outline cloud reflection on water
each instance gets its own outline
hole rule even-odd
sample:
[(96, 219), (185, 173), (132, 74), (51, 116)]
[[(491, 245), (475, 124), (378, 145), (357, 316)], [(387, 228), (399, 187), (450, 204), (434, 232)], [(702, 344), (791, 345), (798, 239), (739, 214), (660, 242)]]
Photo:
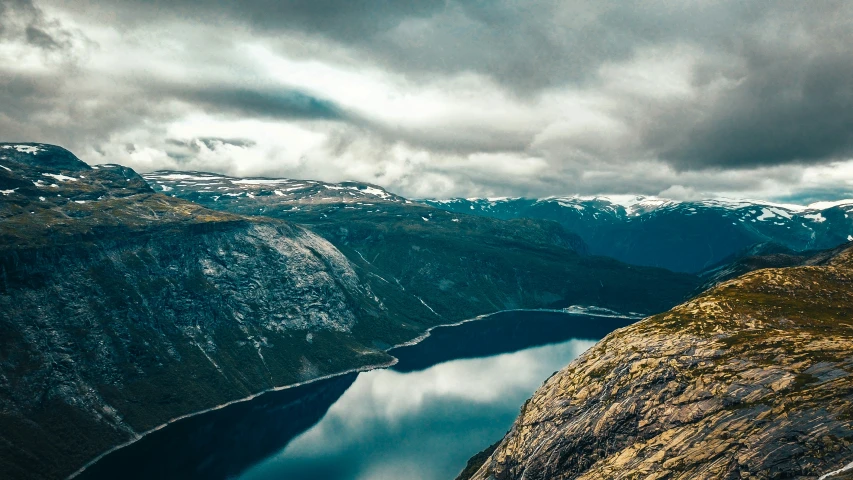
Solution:
[(500, 438), (510, 426), (521, 405), (552, 372), (561, 368), (593, 345), (595, 341), (573, 339), (565, 342), (489, 357), (448, 361), (420, 371), (402, 373), (386, 369), (361, 374), (318, 424), (293, 440), (280, 452), (241, 475), (242, 480), (257, 480), (277, 478), (298, 479), (394, 480), (408, 478), (425, 480), (454, 478), (470, 456)]

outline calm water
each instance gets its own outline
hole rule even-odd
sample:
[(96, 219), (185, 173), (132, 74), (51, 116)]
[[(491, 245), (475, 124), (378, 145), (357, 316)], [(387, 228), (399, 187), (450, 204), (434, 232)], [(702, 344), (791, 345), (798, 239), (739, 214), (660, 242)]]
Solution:
[(302, 480), (343, 479), (350, 480), (453, 479), (471, 456), (502, 437), (514, 420), (522, 404), (543, 381), (613, 329), (629, 324), (630, 320), (546, 312), (506, 312), (460, 326), (435, 329), (422, 343), (390, 352), (401, 360), (392, 368), (342, 376), (301, 387), (265, 394), (255, 399), (180, 421), (104, 458), (78, 478), (85, 479), (149, 479), (153, 478), (265, 480), (270, 479)]

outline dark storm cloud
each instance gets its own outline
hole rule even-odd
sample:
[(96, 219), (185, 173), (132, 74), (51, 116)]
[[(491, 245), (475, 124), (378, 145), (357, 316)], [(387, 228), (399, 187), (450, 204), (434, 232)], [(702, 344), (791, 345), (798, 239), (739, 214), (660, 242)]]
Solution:
[(693, 124), (691, 131), (683, 132), (673, 129), (680, 137), (676, 145), (661, 152), (661, 157), (671, 161), (683, 169), (713, 166), (724, 167), (749, 167), (794, 162), (806, 163), (850, 157), (853, 151), (853, 56), (809, 59), (803, 62), (792, 62), (765, 70), (752, 72), (740, 88), (731, 92), (716, 105), (709, 108), (702, 119)]
[(159, 102), (150, 101), (142, 92), (134, 91), (132, 95), (93, 87), (80, 87), (81, 83), (88, 84), (92, 80), (85, 76), (79, 78), (72, 67), (52, 72), (21, 72), (11, 69), (6, 65), (0, 65), (0, 137), (5, 141), (29, 141), (59, 144), (78, 151), (88, 148), (94, 149), (114, 132), (137, 127), (142, 122), (148, 122), (155, 130), (157, 124), (165, 121), (165, 113)]
[(123, 8), (125, 22), (156, 21), (175, 17), (193, 21), (214, 21), (226, 28), (235, 22), (247, 25), (256, 32), (270, 34), (295, 32), (310, 37), (326, 39), (359, 51), (364, 59), (397, 71), (423, 75), (448, 74), (470, 71), (491, 75), (502, 83), (520, 91), (565, 83), (569, 79), (583, 78), (603, 60), (630, 58), (636, 36), (630, 32), (612, 32), (611, 27), (623, 28), (618, 22), (644, 11), (607, 12), (578, 3), (578, 18), (565, 25), (558, 22), (572, 16), (571, 12), (558, 18), (553, 17), (562, 2), (537, 0), (527, 2), (468, 0), (418, 0), (406, 2), (387, 0), (250, 0), (239, 2), (212, 0), (184, 0), (170, 1), (114, 0), (115, 4)]
[(367, 37), (394, 27), (404, 18), (429, 16), (445, 7), (445, 0), (417, 0), (406, 2), (390, 0), (248, 0), (241, 2), (222, 0), (111, 0), (110, 5), (121, 8), (115, 12), (122, 16), (124, 21), (132, 23), (142, 20), (160, 20), (167, 17), (178, 17), (189, 23), (201, 20), (218, 19), (237, 19), (259, 29), (276, 30), (281, 31), (294, 29), (326, 35), (345, 40), (360, 41)]
[[(848, 158), (853, 154), (853, 52), (853, 11), (848, 7), (824, 2), (803, 4), (803, 9), (815, 9), (809, 12), (798, 10), (796, 16), (777, 15), (775, 24), (755, 26), (771, 30), (754, 32), (741, 40), (733, 58), (742, 63), (741, 72), (735, 72), (736, 86), (713, 98), (714, 102), (701, 108), (687, 102), (676, 120), (655, 125), (657, 137), (650, 142), (663, 146), (658, 155), (682, 169), (709, 167), (731, 168), (763, 166), (793, 162), (809, 163)], [(694, 80), (698, 91), (703, 91), (702, 72), (697, 69)], [(725, 69), (705, 73), (720, 76)], [(678, 124), (689, 125), (689, 129), (678, 129)], [(660, 141), (668, 136), (670, 141)]]
[(246, 116), (286, 119), (306, 119), (339, 120), (344, 119), (347, 115), (342, 109), (331, 101), (319, 98), (297, 90), (281, 88), (264, 88), (256, 89), (230, 86), (198, 87), (189, 87), (177, 88), (176, 96), (184, 100), (202, 105), (212, 113), (225, 111)]
[(70, 48), (76, 33), (65, 28), (57, 21), (48, 20), (41, 9), (30, 0), (0, 0), (0, 41), (23, 41), (31, 45), (47, 50), (66, 50)]
[(47, 49), (57, 49), (61, 48), (60, 43), (49, 34), (40, 28), (32, 25), (28, 25), (25, 30), (26, 38), (29, 43)]
[[(20, 57), (0, 57), (0, 135), (4, 140), (25, 141), (50, 141), (78, 146), (69, 139), (85, 136), (85, 132), (93, 130), (110, 130), (121, 123), (113, 122), (115, 115), (96, 116), (85, 122), (65, 120), (69, 116), (79, 112), (66, 97), (66, 83), (75, 77), (78, 63), (87, 50), (97, 46), (81, 32), (67, 27), (55, 19), (48, 17), (38, 5), (29, 0), (0, 0), (0, 46), (8, 48), (25, 47), (42, 62), (44, 68), (19, 70)], [(115, 113), (117, 109), (112, 104), (109, 110)]]
[(810, 6), (802, 7), (796, 2), (754, 1), (750, 2), (734, 1), (656, 2), (638, 1), (600, 2), (572, 0), (417, 0), (406, 2), (387, 0), (247, 0), (240, 2), (217, 0), (112, 0), (112, 4), (124, 8), (126, 22), (152, 21), (179, 18), (189, 21), (217, 21), (225, 28), (232, 22), (241, 23), (260, 33), (281, 33), (298, 32), (307, 36), (327, 39), (361, 51), (365, 58), (381, 63), (396, 71), (425, 74), (453, 74), (469, 71), (485, 74), (521, 93), (591, 79), (603, 63), (630, 59), (638, 47), (685, 40), (706, 44), (734, 44), (741, 35), (770, 12), (823, 9)]

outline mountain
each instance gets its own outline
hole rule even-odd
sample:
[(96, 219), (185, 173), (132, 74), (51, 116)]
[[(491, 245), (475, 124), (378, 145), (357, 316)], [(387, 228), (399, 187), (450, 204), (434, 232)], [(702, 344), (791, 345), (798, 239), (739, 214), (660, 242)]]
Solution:
[(698, 274), (702, 282), (695, 292), (698, 294), (728, 280), (740, 276), (749, 272), (765, 268), (779, 268), (808, 265), (819, 265), (848, 247), (850, 242), (845, 243), (832, 249), (825, 250), (796, 252), (781, 245), (771, 243), (757, 244), (727, 258), (718, 264)]
[[(583, 242), (553, 222), (524, 220), (508, 221), (449, 214), (361, 184), (332, 185), (342, 201), (313, 203), (306, 194), (297, 202), (272, 201), (288, 198), (282, 184), (270, 190), (262, 183), (239, 183), (244, 193), (228, 212), (194, 202), (162, 193), (166, 188), (118, 165), (89, 166), (61, 147), (35, 143), (0, 144), (0, 470), (7, 479), (63, 478), (108, 449), (134, 439), (169, 420), (272, 389), (342, 372), (394, 362), (386, 349), (420, 336), (427, 328), (506, 308), (590, 305), (644, 312), (661, 311), (682, 300), (698, 283), (697, 277), (650, 268), (640, 268), (585, 254)], [(377, 205), (356, 206), (358, 195), (377, 199)]]
[(624, 312), (664, 311), (685, 295), (685, 289), (698, 285), (696, 277), (669, 273), (663, 270), (629, 266), (611, 259), (588, 255), (586, 243), (553, 221), (526, 219), (501, 220), (487, 217), (456, 214), (397, 196), (375, 185), (353, 182), (336, 184), (302, 180), (259, 178), (237, 178), (207, 173), (162, 171), (143, 175), (155, 191), (192, 201), (208, 208), (246, 215), (271, 216), (307, 226), (331, 242), (354, 263), (367, 269), (378, 282), (374, 288), (382, 286), (417, 295), (417, 300), (439, 318), (468, 318), (486, 311), (536, 307), (563, 308), (573, 304), (601, 306)]
[(500, 219), (529, 218), (553, 220), (580, 236), (588, 245), (592, 254), (609, 256), (631, 264), (655, 266), (683, 272), (700, 272), (755, 244), (774, 243), (795, 251), (828, 249), (853, 239), (853, 200), (817, 203), (807, 206), (775, 204), (770, 202), (721, 199), (687, 202), (640, 196), (587, 197), (575, 196), (538, 199), (518, 198), (423, 200), (428, 204), (453, 212), (487, 216)]
[(100, 453), (170, 419), (266, 390), (353, 368), (390, 362), (392, 358), (373, 343), (391, 344), (416, 336), (435, 321), (414, 313), (388, 311), (343, 255), (319, 236), (303, 228), (274, 219), (250, 218), (209, 210), (195, 204), (154, 193), (145, 181), (128, 168), (106, 165), (91, 168), (64, 150), (44, 144), (0, 145), (0, 332), (0, 469), (6, 478), (59, 478), (72, 472)]
[(814, 258), (812, 266), (760, 269), (726, 282), (670, 310), (614, 332), (548, 380), (521, 409), (520, 415), (506, 436), (475, 469), (472, 479), (647, 479), (849, 478), (849, 473), (825, 476), (853, 462), (853, 322), (853, 246)]

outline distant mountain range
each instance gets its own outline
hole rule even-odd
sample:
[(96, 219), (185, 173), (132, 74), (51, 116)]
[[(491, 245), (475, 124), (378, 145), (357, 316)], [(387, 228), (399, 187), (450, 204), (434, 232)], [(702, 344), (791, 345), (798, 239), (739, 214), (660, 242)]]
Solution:
[(683, 202), (653, 197), (631, 196), (593, 197), (574, 196), (537, 199), (515, 198), (424, 200), (424, 203), (449, 211), (503, 219), (526, 218), (554, 220), (584, 240), (592, 254), (609, 256), (631, 264), (655, 266), (683, 272), (699, 272), (755, 244), (775, 243), (796, 251), (828, 249), (853, 239), (853, 200), (817, 203), (805, 206), (758, 201), (721, 199)]

